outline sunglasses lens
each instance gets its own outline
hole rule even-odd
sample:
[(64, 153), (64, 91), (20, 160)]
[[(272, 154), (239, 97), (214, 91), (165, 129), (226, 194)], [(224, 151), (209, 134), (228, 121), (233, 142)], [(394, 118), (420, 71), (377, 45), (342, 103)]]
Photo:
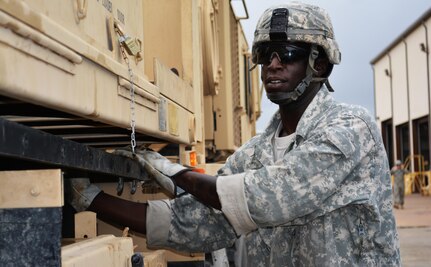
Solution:
[(272, 53), (269, 52), (269, 48), (264, 46), (260, 46), (256, 48), (257, 62), (255, 63), (260, 64), (268, 64), (270, 60)]
[(285, 64), (291, 63), (302, 59), (306, 57), (307, 55), (306, 51), (301, 49), (288, 49), (290, 50), (286, 50), (283, 54), (282, 52), (278, 53), (282, 63)]
[(275, 52), (277, 54), (282, 64), (287, 64), (303, 59), (308, 56), (308, 51), (307, 49), (291, 45), (269, 44), (263, 44), (256, 49), (257, 59), (257, 64), (270, 64)]

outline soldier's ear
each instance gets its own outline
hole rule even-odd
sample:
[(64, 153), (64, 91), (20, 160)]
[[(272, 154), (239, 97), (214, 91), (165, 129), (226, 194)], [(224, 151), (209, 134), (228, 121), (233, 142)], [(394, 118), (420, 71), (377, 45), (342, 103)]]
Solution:
[(330, 64), (328, 58), (324, 57), (320, 58), (317, 58), (315, 61), (314, 67), (317, 72), (317, 77), (323, 77), (327, 72)]

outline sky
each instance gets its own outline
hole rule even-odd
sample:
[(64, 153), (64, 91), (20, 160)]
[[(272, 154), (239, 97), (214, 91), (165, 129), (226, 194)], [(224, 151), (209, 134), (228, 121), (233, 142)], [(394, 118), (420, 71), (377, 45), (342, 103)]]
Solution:
[[(374, 89), (373, 70), (370, 62), (385, 49), (410, 26), (431, 7), (431, 1), (427, 0), (302, 0), (302, 2), (317, 5), (327, 10), (331, 18), (335, 34), (342, 56), (341, 64), (335, 66), (329, 80), (335, 91), (333, 95), (337, 101), (360, 105), (366, 108), (374, 115)], [(265, 9), (274, 5), (286, 3), (288, 0), (245, 0), (250, 18), (241, 21), (246, 36), (251, 47), (255, 27), (258, 19)], [(261, 133), (269, 122), (269, 120), (278, 108), (278, 106), (268, 101), (264, 92), (261, 105), (262, 113), (257, 122), (256, 130)]]

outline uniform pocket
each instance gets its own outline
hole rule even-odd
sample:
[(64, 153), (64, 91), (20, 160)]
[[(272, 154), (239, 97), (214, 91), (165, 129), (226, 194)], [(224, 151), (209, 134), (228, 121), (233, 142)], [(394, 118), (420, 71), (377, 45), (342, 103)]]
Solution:
[(360, 258), (367, 249), (367, 243), (369, 243), (367, 238), (368, 232), (368, 226), (366, 216), (361, 208), (356, 207), (352, 208), (346, 212), (345, 221), (346, 221), (348, 230), (349, 230), (352, 242), (354, 244), (353, 249), (353, 254)]

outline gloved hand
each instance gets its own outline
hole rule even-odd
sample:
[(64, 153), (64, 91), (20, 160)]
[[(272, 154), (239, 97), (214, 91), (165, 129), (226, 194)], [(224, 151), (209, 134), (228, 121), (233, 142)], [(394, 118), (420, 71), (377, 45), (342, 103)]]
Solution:
[(140, 156), (153, 167), (158, 171), (169, 177), (174, 177), (186, 171), (189, 171), (190, 169), (180, 164), (176, 163), (172, 163), (170, 160), (156, 152), (151, 150), (140, 150), (136, 152)]
[(140, 164), (146, 171), (149, 177), (155, 179), (160, 186), (166, 190), (175, 197), (177, 194), (177, 187), (174, 182), (171, 178), (184, 172), (190, 170), (188, 168), (176, 163), (173, 163), (169, 160), (158, 153), (147, 149), (137, 150), (135, 156), (131, 151), (122, 149), (114, 150), (114, 154), (116, 154), (128, 157), (137, 160)]
[(64, 184), (66, 201), (78, 212), (85, 211), (90, 205), (94, 199), (102, 190), (94, 184), (91, 184), (89, 178), (73, 178), (69, 179), (65, 179)]

